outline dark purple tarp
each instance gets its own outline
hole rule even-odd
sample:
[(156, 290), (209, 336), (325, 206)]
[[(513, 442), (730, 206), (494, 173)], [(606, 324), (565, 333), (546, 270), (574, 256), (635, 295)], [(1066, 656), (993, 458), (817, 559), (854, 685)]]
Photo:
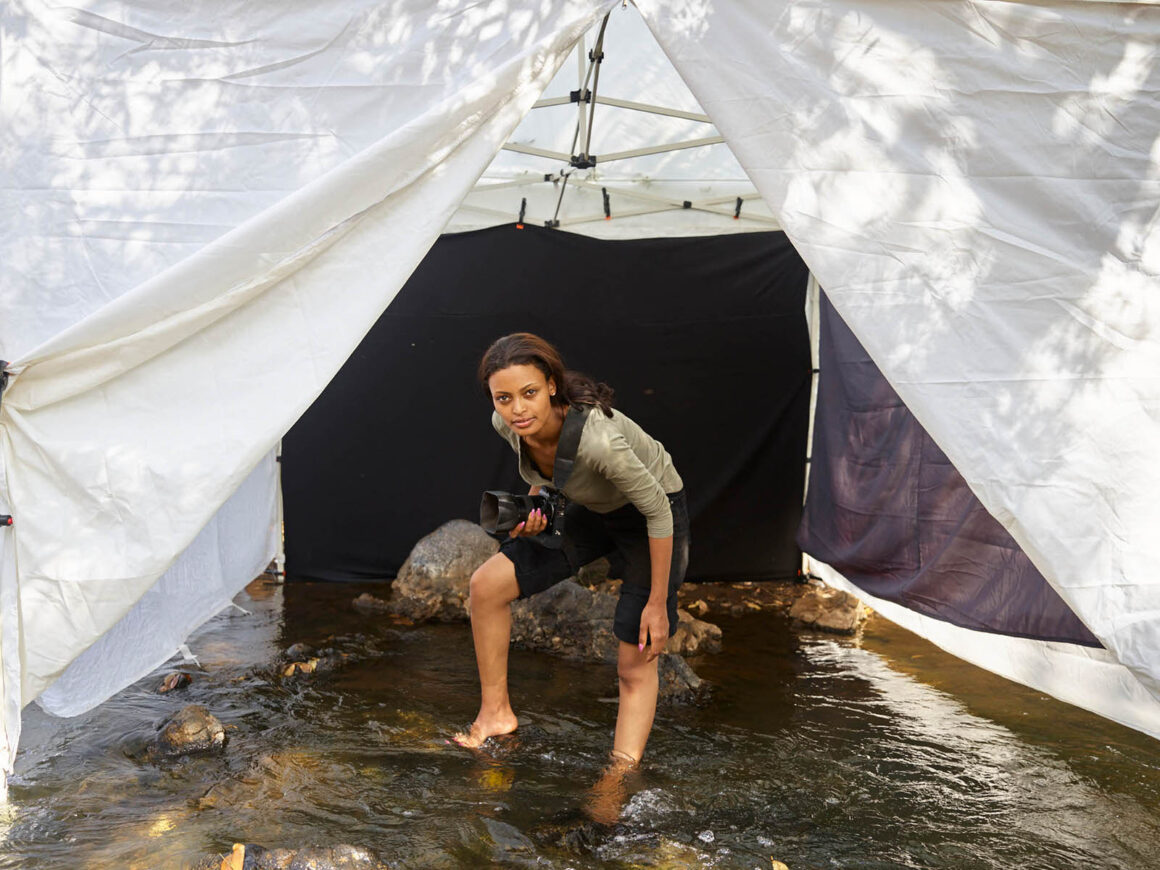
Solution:
[(962, 627), (1013, 636), (1097, 646), (1101, 645), (1054, 591), (1004, 528), (985, 510), (953, 466), (905, 406), (823, 294), (821, 308), (821, 348), (818, 396), (808, 496), (797, 542), (806, 553), (829, 564), (868, 594)]

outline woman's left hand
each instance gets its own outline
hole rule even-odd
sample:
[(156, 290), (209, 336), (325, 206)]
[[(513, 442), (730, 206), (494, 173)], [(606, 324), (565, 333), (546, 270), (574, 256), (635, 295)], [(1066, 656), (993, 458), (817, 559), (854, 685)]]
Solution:
[(656, 659), (663, 653), (669, 637), (669, 623), (665, 601), (654, 601), (651, 597), (641, 613), (640, 631), (638, 641), (638, 649), (647, 652), (649, 661)]

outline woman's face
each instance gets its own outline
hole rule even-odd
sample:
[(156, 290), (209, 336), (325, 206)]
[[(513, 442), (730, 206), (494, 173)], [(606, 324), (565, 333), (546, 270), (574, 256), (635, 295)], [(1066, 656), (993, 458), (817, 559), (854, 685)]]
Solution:
[(536, 366), (529, 364), (508, 366), (489, 376), (488, 385), (494, 407), (508, 426), (522, 436), (535, 435), (550, 420), (553, 413), (551, 398), (557, 389), (554, 380), (545, 376)]

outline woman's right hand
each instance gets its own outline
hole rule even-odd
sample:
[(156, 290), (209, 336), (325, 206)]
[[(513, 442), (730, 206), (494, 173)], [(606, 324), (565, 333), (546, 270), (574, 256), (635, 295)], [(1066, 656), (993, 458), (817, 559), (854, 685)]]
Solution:
[(541, 510), (537, 508), (530, 512), (527, 519), (519, 524), (509, 533), (509, 537), (513, 539), (522, 536), (533, 536), (539, 534), (545, 530), (547, 526), (547, 522), (546, 518)]

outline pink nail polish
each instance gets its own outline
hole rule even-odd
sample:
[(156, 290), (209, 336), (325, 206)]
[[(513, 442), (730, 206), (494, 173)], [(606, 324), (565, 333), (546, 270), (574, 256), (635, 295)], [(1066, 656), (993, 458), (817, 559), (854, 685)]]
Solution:
[(639, 644), (638, 647), (638, 651), (639, 651), (643, 652), (644, 646), (644, 644)]

